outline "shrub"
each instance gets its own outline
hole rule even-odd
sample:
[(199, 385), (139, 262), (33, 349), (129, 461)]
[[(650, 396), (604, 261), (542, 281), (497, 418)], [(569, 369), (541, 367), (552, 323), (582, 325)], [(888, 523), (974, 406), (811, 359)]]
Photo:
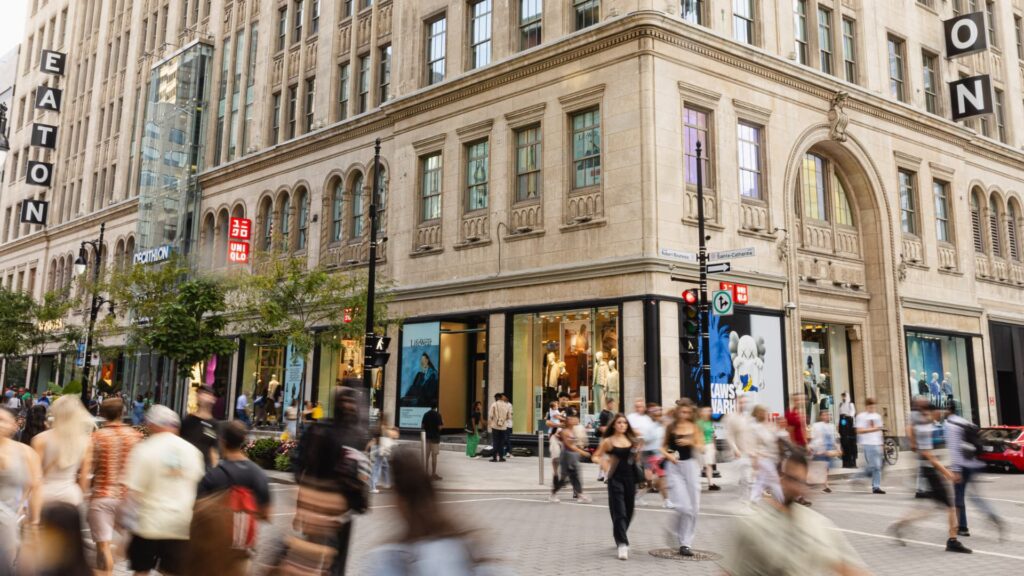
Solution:
[(277, 454), (274, 460), (274, 469), (283, 472), (287, 472), (291, 470), (291, 457), (286, 454)]
[(273, 438), (263, 438), (250, 441), (245, 445), (244, 450), (248, 458), (250, 459), (262, 468), (269, 469), (274, 467), (277, 451), (282, 443), (278, 440)]
[(66, 384), (61, 391), (61, 395), (80, 395), (82, 391), (82, 383), (78, 380), (74, 380)]

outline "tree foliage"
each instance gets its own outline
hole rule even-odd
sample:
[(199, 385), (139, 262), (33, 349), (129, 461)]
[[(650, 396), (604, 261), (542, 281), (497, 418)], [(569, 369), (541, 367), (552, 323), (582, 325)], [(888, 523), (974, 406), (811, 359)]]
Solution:
[(125, 333), (125, 352), (131, 354), (147, 347), (147, 335), (151, 328), (154, 320), (165, 307), (175, 302), (177, 296), (176, 287), (187, 278), (188, 269), (184, 262), (177, 255), (159, 265), (134, 264), (123, 269), (108, 270), (97, 289), (115, 303), (121, 315), (128, 318), (127, 322), (117, 322), (113, 315), (108, 315), (100, 325), (99, 337), (121, 332)]
[(236, 341), (222, 335), (227, 324), (224, 286), (213, 280), (200, 278), (182, 282), (173, 292), (173, 299), (158, 307), (144, 336), (145, 343), (155, 351), (176, 362), (178, 373), (183, 378), (188, 376), (193, 365), (207, 360), (214, 355), (228, 355), (236, 349)]
[(0, 356), (7, 357), (18, 357), (24, 355), (32, 344), (35, 322), (35, 301), (26, 293), (0, 286)]

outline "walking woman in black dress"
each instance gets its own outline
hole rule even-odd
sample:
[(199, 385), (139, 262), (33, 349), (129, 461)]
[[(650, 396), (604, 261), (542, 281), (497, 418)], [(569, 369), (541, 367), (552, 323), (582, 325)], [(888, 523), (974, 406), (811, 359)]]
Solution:
[(593, 456), (593, 462), (600, 464), (605, 473), (610, 511), (613, 525), (613, 533), (620, 561), (628, 559), (628, 539), (627, 532), (634, 512), (637, 478), (636, 470), (639, 456), (640, 444), (627, 419), (622, 413), (614, 415), (611, 423), (605, 430), (602, 440)]

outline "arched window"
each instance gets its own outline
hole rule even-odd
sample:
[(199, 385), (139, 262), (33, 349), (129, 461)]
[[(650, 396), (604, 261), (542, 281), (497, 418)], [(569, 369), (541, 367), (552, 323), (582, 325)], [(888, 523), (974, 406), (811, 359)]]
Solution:
[(52, 259), (50, 263), (49, 269), (47, 277), (47, 286), (46, 291), (51, 292), (54, 290), (56, 282), (57, 264), (55, 259)]
[(337, 242), (342, 239), (343, 227), (343, 213), (344, 181), (340, 177), (335, 183), (333, 187), (331, 203), (331, 231), (330, 242)]
[(1000, 213), (998, 200), (994, 195), (990, 197), (989, 210), (989, 229), (992, 251), (992, 255), (996, 257), (1002, 257), (1003, 255), (999, 221)]
[(381, 165), (380, 169), (376, 176), (378, 190), (375, 205), (377, 213), (377, 226), (378, 236), (386, 231), (386, 213), (388, 192), (387, 187), (387, 178), (386, 169)]
[(296, 200), (298, 215), (298, 223), (297, 250), (302, 250), (306, 249), (308, 229), (308, 211), (307, 192), (303, 187), (297, 194)]
[(972, 233), (974, 248), (976, 253), (984, 253), (984, 246), (981, 221), (980, 202), (977, 190), (973, 190), (970, 196), (970, 202), (972, 229)]
[(216, 266), (223, 267), (227, 265), (228, 257), (229, 214), (227, 209), (223, 208), (218, 213), (216, 222), (215, 239), (213, 246), (214, 251), (213, 260)]
[(126, 242), (125, 253), (125, 262), (126, 268), (131, 268), (134, 264), (135, 243), (134, 236), (129, 236)]
[(268, 251), (272, 249), (272, 240), (274, 224), (273, 202), (270, 198), (266, 198), (261, 206), (260, 217), (262, 224), (262, 239), (261, 246), (263, 250)]
[(1010, 258), (1015, 261), (1021, 261), (1021, 250), (1020, 241), (1018, 233), (1018, 222), (1020, 215), (1017, 201), (1013, 200), (1008, 204), (1007, 227), (1007, 238)]
[(838, 224), (851, 227), (855, 225), (853, 214), (846, 190), (833, 164), (823, 157), (813, 153), (807, 153), (804, 158), (800, 178), (801, 201), (803, 208), (802, 213), (805, 218)]
[(365, 196), (365, 192), (363, 186), (364, 179), (362, 173), (356, 173), (352, 181), (351, 193), (352, 195), (352, 211), (351, 238), (356, 239), (361, 238), (365, 230), (366, 215)]
[(203, 265), (209, 268), (214, 268), (215, 218), (213, 214), (207, 214), (203, 223), (203, 240), (202, 245)]
[(281, 250), (286, 252), (291, 250), (290, 237), (290, 224), (292, 208), (288, 194), (284, 194), (279, 201), (280, 209), (280, 216), (279, 228), (280, 232)]

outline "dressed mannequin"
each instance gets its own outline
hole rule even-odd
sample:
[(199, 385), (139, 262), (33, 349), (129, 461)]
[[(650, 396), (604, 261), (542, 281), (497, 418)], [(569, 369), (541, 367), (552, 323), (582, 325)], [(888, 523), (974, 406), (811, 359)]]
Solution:
[(546, 386), (552, 388), (557, 388), (560, 371), (559, 370), (559, 364), (556, 360), (556, 355), (553, 351), (548, 353), (546, 357), (547, 373), (547, 379)]
[(564, 361), (557, 362), (558, 372), (557, 378), (558, 386), (557, 386), (559, 393), (565, 392), (571, 394), (569, 382), (569, 376)]
[(944, 398), (947, 399), (951, 398), (953, 394), (952, 377), (950, 372), (944, 372), (944, 378), (941, 384), (941, 388), (942, 392)]
[(609, 367), (608, 363), (604, 358), (604, 353), (600, 351), (594, 353), (595, 362), (594, 385), (593, 383), (594, 396), (593, 401), (595, 406), (605, 406), (605, 392), (607, 388)]
[(617, 399), (619, 392), (619, 372), (617, 369), (616, 361), (613, 359), (608, 361), (608, 369), (606, 395), (607, 399)]

